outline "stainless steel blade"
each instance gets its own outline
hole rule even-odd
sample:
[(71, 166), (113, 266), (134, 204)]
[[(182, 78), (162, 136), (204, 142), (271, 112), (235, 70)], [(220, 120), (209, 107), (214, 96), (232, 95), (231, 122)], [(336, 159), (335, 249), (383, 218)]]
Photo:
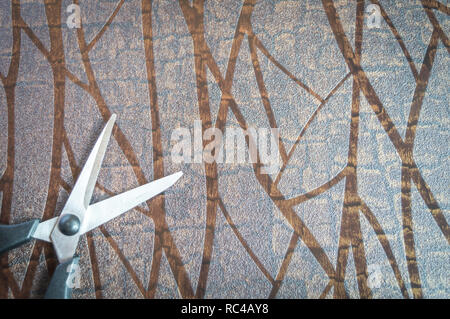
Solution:
[(51, 242), (50, 235), (55, 226), (58, 219), (58, 216), (40, 223), (39, 224), (36, 229), (32, 237), (41, 240), (49, 242)]
[(81, 232), (83, 234), (101, 225), (122, 214), (136, 206), (146, 201), (164, 191), (175, 183), (183, 174), (181, 171), (165, 177), (115, 196), (89, 206)]
[[(98, 138), (76, 182), (66, 203), (66, 207), (69, 205), (72, 210), (78, 207), (82, 210), (86, 210), (88, 208), (100, 169), (112, 131), (116, 116), (114, 113), (105, 126), (102, 132)], [(81, 203), (83, 207), (79, 207)]]

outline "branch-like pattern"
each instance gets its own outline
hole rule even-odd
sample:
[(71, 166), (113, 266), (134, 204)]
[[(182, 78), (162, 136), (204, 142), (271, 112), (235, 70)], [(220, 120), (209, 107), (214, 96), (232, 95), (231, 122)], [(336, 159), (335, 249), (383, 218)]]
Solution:
[[(149, 281), (146, 287), (120, 247), (104, 226), (100, 227), (100, 232), (115, 253), (143, 297), (155, 298), (159, 285), (162, 256), (166, 256), (180, 295), (184, 298), (204, 298), (207, 289), (216, 233), (216, 220), (219, 209), (251, 260), (272, 286), (268, 298), (276, 297), (284, 281), (299, 242), (303, 242), (328, 277), (328, 282), (318, 297), (325, 298), (334, 287), (334, 298), (347, 298), (349, 294), (344, 283), (347, 276), (348, 255), (351, 250), (355, 266), (359, 293), (361, 298), (371, 298), (373, 294), (368, 281), (367, 259), (360, 221), (360, 214), (365, 217), (382, 247), (404, 298), (409, 298), (409, 293), (385, 230), (358, 191), (358, 149), (360, 118), (360, 92), (366, 98), (401, 160), (401, 210), (406, 262), (413, 298), (422, 298), (423, 292), (415, 246), (411, 202), (411, 187), (415, 185), (441, 232), (450, 245), (450, 230), (441, 208), (414, 160), (413, 153), (417, 128), (439, 41), (450, 51), (450, 43), (434, 14), (433, 9), (450, 16), (450, 8), (435, 0), (422, 0), (423, 9), (434, 28), (420, 70), (415, 65), (397, 28), (378, 0), (370, 1), (380, 7), (381, 14), (400, 47), (415, 80), (415, 88), (408, 116), (405, 138), (401, 136), (361, 65), (365, 0), (356, 1), (355, 42), (352, 47), (345, 33), (333, 0), (322, 0), (323, 7), (338, 47), (349, 71), (324, 98), (273, 56), (253, 30), (251, 17), (257, 0), (245, 0), (239, 14), (225, 73), (223, 76), (205, 38), (205, 0), (179, 0), (179, 4), (193, 43), (193, 56), (199, 116), (202, 123), (202, 132), (213, 126), (223, 131), (230, 109), (241, 128), (248, 129), (248, 121), (232, 93), (237, 61), (246, 36), (253, 70), (262, 105), (270, 127), (276, 128), (278, 125), (264, 77), (258, 54), (262, 54), (294, 83), (320, 103), (301, 130), (289, 151), (280, 137), (278, 142), (282, 161), (281, 169), (274, 179), (262, 173), (259, 151), (253, 169), (256, 179), (267, 196), (281, 213), (293, 231), (276, 276), (272, 276), (235, 223), (219, 191), (219, 171), (216, 163), (205, 163), (206, 197), (204, 239), (199, 275), (195, 290), (166, 219), (165, 197), (161, 194), (147, 203), (148, 209), (136, 208), (138, 212), (151, 219), (155, 226), (154, 244)], [(125, 4), (125, 0), (119, 0), (114, 10), (98, 33), (87, 44), (83, 24), (76, 32), (79, 51), (87, 80), (87, 84), (67, 69), (65, 60), (61, 1), (44, 0), (51, 47), (46, 47), (21, 16), (20, 0), (11, 0), (12, 34), (11, 60), (7, 75), (0, 74), (0, 78), (5, 92), (8, 122), (7, 167), (0, 179), (2, 197), (0, 223), (9, 223), (11, 219), (15, 164), (15, 94), (21, 55), (21, 36), (26, 35), (48, 62), (52, 70), (54, 110), (50, 176), (42, 219), (46, 220), (54, 216), (60, 189), (70, 192), (72, 186), (61, 176), (63, 151), (67, 156), (74, 181), (80, 172), (64, 123), (66, 80), (70, 81), (92, 97), (104, 121), (112, 115), (93, 68), (89, 54), (107, 32)], [(278, 186), (299, 143), (328, 102), (351, 77), (352, 95), (348, 153), (346, 166), (340, 172), (317, 188), (288, 199)], [(345, 180), (343, 204), (337, 250), (337, 260), (335, 266), (315, 235), (294, 208), (330, 190)], [(164, 151), (161, 129), (161, 111), (158, 101), (157, 74), (155, 64), (153, 5), (151, 0), (141, 0), (142, 34), (150, 108), (148, 112), (152, 127), (153, 178), (157, 179), (165, 176)], [(36, 274), (40, 255), (44, 253), (46, 266), (51, 275), (56, 266), (56, 258), (49, 244), (37, 242), (33, 247), (22, 285), (18, 284), (10, 269), (8, 255), (0, 256), (0, 298), (6, 298), (11, 290), (13, 297), (29, 297)], [(140, 185), (148, 182), (138, 157), (124, 131), (116, 123), (113, 135)], [(103, 286), (100, 277), (101, 269), (93, 236), (90, 232), (87, 236), (87, 246), (93, 277), (96, 298), (103, 298)], [(208, 68), (220, 90), (221, 96), (217, 118), (213, 119), (207, 77)], [(110, 195), (115, 194), (104, 185), (98, 183), (97, 188)], [(246, 144), (251, 144), (250, 137), (246, 136)]]

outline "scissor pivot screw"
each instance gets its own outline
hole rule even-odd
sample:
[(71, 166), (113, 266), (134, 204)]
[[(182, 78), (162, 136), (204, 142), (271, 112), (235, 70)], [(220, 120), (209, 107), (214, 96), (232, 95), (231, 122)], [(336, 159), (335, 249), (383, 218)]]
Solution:
[(76, 215), (70, 214), (66, 214), (61, 217), (59, 222), (58, 225), (59, 229), (64, 235), (69, 236), (75, 235), (80, 229), (80, 220)]

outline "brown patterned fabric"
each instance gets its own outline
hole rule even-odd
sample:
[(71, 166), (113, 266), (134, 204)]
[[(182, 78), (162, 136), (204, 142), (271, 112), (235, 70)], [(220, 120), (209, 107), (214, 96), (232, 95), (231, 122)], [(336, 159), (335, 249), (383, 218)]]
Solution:
[[(450, 9), (445, 0), (387, 0), (227, 1), (73, 0), (1, 0), (0, 5), (0, 224), (15, 224), (34, 218), (45, 220), (58, 216), (98, 134), (113, 112), (118, 116), (94, 193), (94, 202), (181, 170), (185, 175), (164, 193), (83, 236), (79, 245), (81, 281), (74, 291), (74, 298), (450, 298), (450, 246), (449, 139)], [(274, 174), (264, 174), (261, 163), (175, 163), (170, 155), (174, 144), (170, 137), (176, 128), (194, 129), (194, 121), (201, 121), (202, 131), (215, 126), (223, 132), (232, 128), (279, 128), (280, 166)], [(0, 298), (41, 298), (58, 263), (51, 244), (41, 241), (33, 241), (0, 257)], [(70, 4), (80, 6), (81, 28), (69, 28)], [(380, 25), (371, 28), (372, 14), (369, 4), (379, 9)]]

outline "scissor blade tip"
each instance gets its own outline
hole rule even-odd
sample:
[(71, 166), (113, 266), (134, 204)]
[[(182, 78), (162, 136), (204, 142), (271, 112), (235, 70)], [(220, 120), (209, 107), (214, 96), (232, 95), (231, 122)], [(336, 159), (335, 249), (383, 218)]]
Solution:
[(175, 178), (175, 182), (176, 181), (184, 174), (182, 173), (184, 172), (180, 171), (178, 172), (177, 172), (171, 175)]
[(183, 174), (183, 172), (181, 171), (174, 173), (165, 177), (166, 178), (163, 178), (167, 180), (170, 181), (171, 185), (175, 184), (181, 177)]

